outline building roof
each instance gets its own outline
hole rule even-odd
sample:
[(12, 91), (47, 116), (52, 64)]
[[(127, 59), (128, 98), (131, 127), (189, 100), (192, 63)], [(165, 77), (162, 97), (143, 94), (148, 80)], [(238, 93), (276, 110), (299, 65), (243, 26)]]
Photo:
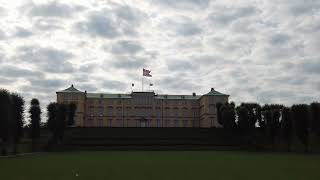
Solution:
[(82, 92), (80, 91), (73, 86), (73, 84), (68, 88), (64, 90), (60, 91), (57, 92)]
[[(133, 92), (129, 94), (122, 94), (102, 93), (86, 93), (86, 97), (89, 98), (101, 98), (120, 99), (124, 99), (133, 98), (131, 97), (135, 94), (146, 93), (151, 93), (153, 94), (155, 99), (164, 99), (181, 100), (185, 99), (190, 100), (195, 100), (199, 99), (203, 96), (229, 96), (229, 95), (221, 93), (211, 88), (211, 91), (206, 94), (202, 95), (196, 95), (195, 93), (192, 95), (176, 95), (160, 94), (156, 94), (152, 91), (142, 92)], [(80, 93), (84, 93), (76, 89), (72, 84), (70, 87), (64, 90), (57, 92), (67, 92)]]
[[(132, 94), (117, 94), (99, 93), (87, 93), (87, 98), (104, 98), (125, 99), (132, 98)], [(157, 99), (173, 99), (177, 100), (180, 99), (195, 100), (200, 98), (202, 96), (197, 95), (193, 96), (194, 95), (170, 95), (163, 94), (159, 95), (155, 95), (154, 98)]]
[(211, 91), (206, 94), (203, 95), (212, 96), (229, 96), (229, 95), (221, 93), (215, 90), (213, 89), (215, 88), (211, 88)]

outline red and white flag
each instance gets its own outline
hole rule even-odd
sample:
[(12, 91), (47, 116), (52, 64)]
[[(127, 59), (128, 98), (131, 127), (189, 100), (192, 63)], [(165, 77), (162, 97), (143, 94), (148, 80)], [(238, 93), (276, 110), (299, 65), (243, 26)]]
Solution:
[(149, 77), (153, 77), (152, 76), (151, 73), (150, 75), (151, 71), (143, 68), (143, 76)]

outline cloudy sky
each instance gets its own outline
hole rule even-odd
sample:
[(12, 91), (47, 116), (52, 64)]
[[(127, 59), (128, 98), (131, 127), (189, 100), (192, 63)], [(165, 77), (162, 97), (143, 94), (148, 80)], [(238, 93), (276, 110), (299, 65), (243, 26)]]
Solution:
[(178, 94), (207, 93), (212, 87), (221, 92), (231, 95), (230, 99), (236, 102), (251, 101), (262, 103), (281, 103), (289, 105), (293, 103), (308, 103), (320, 99), (320, 0), (314, 0), (158, 0), (130, 1), (110, 0), (56, 1), (0, 0), (0, 87), (22, 94), (28, 100), (35, 96), (44, 104), (55, 100), (55, 91), (64, 89), (73, 84), (80, 90), (91, 92), (129, 92), (131, 83), (135, 83), (135, 90), (141, 90), (141, 76), (143, 67), (151, 69), (153, 77), (146, 80), (154, 84), (153, 89), (159, 93)]

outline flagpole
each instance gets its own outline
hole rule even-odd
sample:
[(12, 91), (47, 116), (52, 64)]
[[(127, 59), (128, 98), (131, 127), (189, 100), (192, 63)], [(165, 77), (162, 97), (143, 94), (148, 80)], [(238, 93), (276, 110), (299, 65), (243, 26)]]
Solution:
[(143, 75), (142, 78), (142, 93), (143, 91), (143, 84), (144, 86), (143, 79)]

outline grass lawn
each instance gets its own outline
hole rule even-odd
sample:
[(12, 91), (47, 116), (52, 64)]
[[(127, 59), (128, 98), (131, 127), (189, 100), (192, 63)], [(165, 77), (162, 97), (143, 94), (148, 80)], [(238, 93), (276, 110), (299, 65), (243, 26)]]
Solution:
[(46, 153), (13, 158), (0, 158), (0, 180), (57, 180), (61, 179), (66, 180), (79, 179), (94, 180), (98, 179), (123, 180), (165, 180), (169, 179), (176, 180), (203, 180), (207, 179), (226, 180), (297, 180), (320, 180), (320, 155), (255, 153), (235, 152), (195, 151), (165, 151), (161, 152), (149, 151), (145, 152), (141, 151), (107, 151), (105, 152), (78, 152), (56, 153)]

